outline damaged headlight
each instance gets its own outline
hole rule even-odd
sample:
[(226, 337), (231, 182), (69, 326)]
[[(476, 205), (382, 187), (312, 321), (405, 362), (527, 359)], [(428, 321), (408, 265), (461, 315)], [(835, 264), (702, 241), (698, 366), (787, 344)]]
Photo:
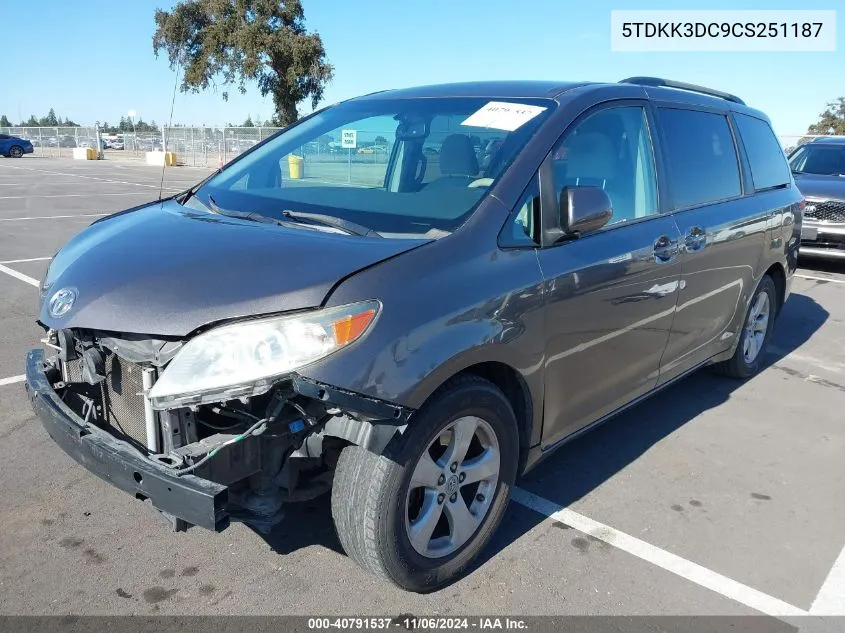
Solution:
[(148, 394), (154, 409), (164, 409), (193, 404), (202, 404), (264, 393), (280, 378), (296, 369), (332, 354), (357, 340), (370, 328), (381, 308), (378, 300), (358, 303), (289, 316), (253, 320), (214, 328), (189, 340), (168, 365)]

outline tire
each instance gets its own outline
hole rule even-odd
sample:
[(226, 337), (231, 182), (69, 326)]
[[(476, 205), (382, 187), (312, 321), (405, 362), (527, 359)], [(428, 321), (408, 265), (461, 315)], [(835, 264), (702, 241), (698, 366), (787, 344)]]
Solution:
[[(778, 295), (774, 280), (766, 274), (761, 280), (751, 300), (743, 322), (742, 332), (734, 354), (730, 359), (713, 365), (713, 369), (719, 374), (738, 379), (746, 379), (758, 373), (764, 365), (766, 353), (771, 335), (777, 315), (778, 305)], [(764, 303), (766, 316), (765, 331), (760, 333), (760, 307)], [(750, 356), (748, 352), (756, 348), (756, 353)]]
[[(378, 456), (358, 446), (349, 446), (342, 451), (335, 471), (331, 505), (337, 535), (347, 555), (366, 570), (407, 591), (426, 593), (442, 588), (467, 574), (499, 525), (506, 509), (518, 469), (519, 443), (515, 414), (503, 393), (488, 381), (474, 376), (463, 376), (446, 383), (412, 418), (399, 445)], [(464, 444), (455, 438), (468, 437), (468, 429), (474, 429), (466, 459), (460, 459), (460, 467), (452, 471), (450, 456)], [(474, 477), (493, 470), (496, 451), (498, 455), (498, 474), (480, 482), (465, 483)], [(429, 537), (419, 535), (419, 527), (428, 525), (435, 529)], [(411, 486), (412, 479), (431, 483), (427, 487)]]
[(10, 148), (8, 155), (13, 158), (21, 158), (23, 155), (23, 148), (17, 145), (15, 145)]

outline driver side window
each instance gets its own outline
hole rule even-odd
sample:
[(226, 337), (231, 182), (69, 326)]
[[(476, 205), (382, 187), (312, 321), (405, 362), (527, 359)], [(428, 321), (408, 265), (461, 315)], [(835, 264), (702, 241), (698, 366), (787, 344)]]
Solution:
[(568, 186), (594, 186), (603, 188), (611, 199), (613, 213), (608, 226), (658, 214), (656, 173), (651, 139), (645, 110), (641, 107), (630, 106), (603, 109), (587, 117), (563, 137), (554, 148), (553, 163), (556, 192)]

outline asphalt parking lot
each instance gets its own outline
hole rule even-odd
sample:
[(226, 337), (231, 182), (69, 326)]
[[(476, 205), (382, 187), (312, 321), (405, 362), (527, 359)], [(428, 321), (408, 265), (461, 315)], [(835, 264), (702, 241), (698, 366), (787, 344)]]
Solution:
[[(288, 522), (266, 537), (238, 523), (219, 535), (197, 529), (173, 535), (147, 507), (95, 478), (61, 452), (32, 415), (22, 384), (24, 354), (42, 334), (35, 324), (37, 287), (49, 259), (64, 242), (99, 216), (157, 198), (162, 170), (139, 164), (28, 158), (0, 161), (0, 526), (0, 614), (318, 614), (369, 615), (570, 614), (767, 615), (845, 614), (845, 324), (845, 267), (804, 261), (776, 329), (766, 371), (743, 384), (700, 372), (562, 449), (520, 483), (506, 517), (482, 564), (460, 583), (431, 595), (404, 594), (364, 574), (342, 553), (331, 524), (328, 498), (291, 508)], [(201, 179), (209, 170), (172, 167), (165, 172), (164, 191), (181, 190)]]

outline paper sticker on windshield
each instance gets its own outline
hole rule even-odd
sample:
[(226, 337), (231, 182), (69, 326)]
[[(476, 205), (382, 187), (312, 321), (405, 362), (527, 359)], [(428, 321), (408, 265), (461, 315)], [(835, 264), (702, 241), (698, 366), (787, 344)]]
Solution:
[(543, 107), (504, 102), (489, 102), (462, 122), (461, 125), (496, 129), (508, 131), (514, 131), (546, 109)]

